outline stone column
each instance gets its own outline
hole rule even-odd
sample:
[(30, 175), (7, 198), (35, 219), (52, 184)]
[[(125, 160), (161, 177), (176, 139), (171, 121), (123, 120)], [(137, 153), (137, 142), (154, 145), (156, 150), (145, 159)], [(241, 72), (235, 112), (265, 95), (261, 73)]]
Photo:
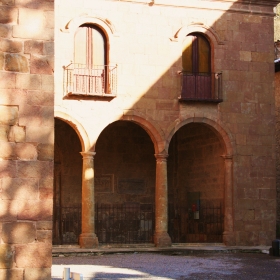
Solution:
[(169, 234), (167, 233), (168, 225), (168, 208), (167, 177), (167, 160), (168, 154), (164, 152), (165, 153), (155, 154), (156, 160), (156, 178), (155, 201), (155, 227), (154, 242), (157, 247), (171, 246), (171, 240)]
[(79, 243), (81, 248), (92, 248), (98, 246), (98, 239), (95, 233), (95, 214), (94, 191), (94, 158), (95, 152), (80, 152), (83, 157), (82, 190), (82, 232), (79, 237)]
[(233, 196), (232, 175), (232, 167), (233, 163), (232, 156), (223, 156), (225, 164), (225, 205), (224, 212), (225, 210), (224, 217), (224, 224), (223, 241), (226, 245), (230, 246), (235, 245), (235, 241), (233, 227)]

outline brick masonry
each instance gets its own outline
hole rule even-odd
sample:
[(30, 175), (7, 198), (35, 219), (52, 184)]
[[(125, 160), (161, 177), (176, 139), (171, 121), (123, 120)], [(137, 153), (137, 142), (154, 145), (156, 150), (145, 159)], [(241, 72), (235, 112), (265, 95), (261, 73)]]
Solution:
[(44, 1), (7, 0), (0, 2), (0, 130), (0, 157), (1, 161), (0, 174), (0, 279), (50, 279), (51, 275), (52, 221), (53, 165), (54, 125), (53, 52), (53, 24), (54, 20), (53, 15), (54, 4), (52, 0)]

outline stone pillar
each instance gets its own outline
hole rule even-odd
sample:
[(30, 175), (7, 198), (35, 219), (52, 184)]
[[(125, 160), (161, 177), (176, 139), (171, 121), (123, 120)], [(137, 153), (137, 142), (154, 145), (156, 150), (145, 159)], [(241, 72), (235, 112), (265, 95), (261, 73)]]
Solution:
[(225, 210), (224, 217), (224, 224), (223, 241), (226, 245), (230, 246), (235, 245), (235, 241), (233, 227), (233, 196), (232, 175), (232, 161), (232, 156), (223, 156), (225, 164), (225, 205), (224, 212)]
[(95, 233), (95, 214), (94, 191), (94, 158), (95, 152), (80, 152), (83, 157), (82, 190), (82, 232), (79, 237), (79, 243), (81, 248), (92, 248), (98, 246), (98, 239)]
[(167, 160), (168, 154), (164, 152), (165, 153), (155, 154), (156, 160), (156, 178), (155, 201), (155, 227), (154, 242), (157, 247), (171, 246), (171, 240), (169, 234), (167, 233), (168, 223), (168, 208), (167, 177)]

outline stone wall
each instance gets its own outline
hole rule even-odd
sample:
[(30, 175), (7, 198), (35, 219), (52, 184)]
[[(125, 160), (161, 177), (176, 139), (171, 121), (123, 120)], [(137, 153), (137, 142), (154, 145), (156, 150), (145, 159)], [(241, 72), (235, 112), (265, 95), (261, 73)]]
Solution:
[(53, 1), (21, 0), (0, 1), (0, 160), (0, 275), (0, 279), (30, 279), (34, 280), (50, 279), (52, 260), (51, 256), (52, 242), (52, 204), (53, 182), (53, 115), (53, 57), (54, 53), (53, 34)]
[[(209, 125), (215, 132), (225, 148), (218, 151), (225, 153), (220, 155), (231, 161), (232, 172), (226, 172), (230, 182), (225, 180), (225, 186), (229, 186), (230, 193), (227, 197), (226, 210), (231, 211), (229, 217), (233, 217), (233, 225), (228, 227), (234, 232), (231, 244), (246, 245), (270, 244), (275, 237), (276, 203), (275, 196), (275, 105), (273, 85), (274, 71), (273, 25), (274, 21), (273, 7), (278, 1), (202, 1), (158, 0), (149, 4), (145, 0), (129, 1), (87, 1), (70, 5), (66, 0), (56, 4), (56, 71), (55, 79), (56, 83), (55, 110), (57, 116), (64, 116), (65, 120), (73, 122), (83, 139), (85, 151), (96, 151), (95, 147), (101, 133), (108, 125), (118, 120), (132, 121), (145, 129), (154, 143), (155, 153), (166, 153), (171, 139), (179, 128), (192, 122), (199, 124)], [(108, 59), (110, 65), (118, 65), (118, 93), (116, 98), (97, 97), (84, 97), (68, 98), (65, 85), (63, 66), (67, 66), (73, 61), (74, 35), (77, 28), (84, 23), (91, 23), (97, 25), (105, 32), (108, 39)], [(223, 82), (223, 103), (180, 102), (181, 79), (177, 72), (182, 69), (182, 48), (184, 37), (193, 32), (201, 32), (210, 42), (212, 50), (212, 72), (222, 72)]]

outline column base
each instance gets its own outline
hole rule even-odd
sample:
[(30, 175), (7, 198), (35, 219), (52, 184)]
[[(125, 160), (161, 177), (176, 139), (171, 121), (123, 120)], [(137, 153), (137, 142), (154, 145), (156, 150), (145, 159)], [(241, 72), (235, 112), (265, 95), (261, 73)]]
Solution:
[(236, 245), (234, 233), (233, 232), (229, 232), (225, 231), (224, 233), (223, 231), (223, 243), (227, 246), (232, 246)]
[(79, 235), (79, 244), (81, 248), (94, 248), (98, 247), (99, 243), (96, 234), (92, 234), (84, 233)]
[(170, 247), (171, 245), (172, 244), (171, 239), (168, 233), (166, 232), (159, 232), (154, 234), (154, 243), (156, 247)]

